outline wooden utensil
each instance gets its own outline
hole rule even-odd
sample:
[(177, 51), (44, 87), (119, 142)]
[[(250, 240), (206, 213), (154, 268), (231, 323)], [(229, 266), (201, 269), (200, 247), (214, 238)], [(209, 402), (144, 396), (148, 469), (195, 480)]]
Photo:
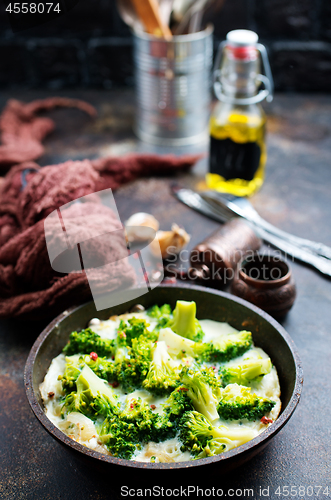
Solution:
[(170, 30), (169, 26), (163, 23), (159, 10), (159, 6), (156, 0), (132, 0), (132, 3), (136, 11), (137, 15), (141, 21), (147, 33), (169, 40), (172, 38), (172, 34)]

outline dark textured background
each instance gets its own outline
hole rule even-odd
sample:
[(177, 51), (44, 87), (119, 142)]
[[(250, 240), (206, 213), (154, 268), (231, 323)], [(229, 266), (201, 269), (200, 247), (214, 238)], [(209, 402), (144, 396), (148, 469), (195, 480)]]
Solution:
[[(4, 0), (0, 2), (0, 88), (48, 88), (52, 90), (71, 88), (103, 88), (108, 89), (114, 86), (133, 85), (132, 66), (132, 42), (130, 32), (117, 13), (115, 0), (80, 0), (74, 8), (64, 16), (40, 26), (13, 34), (5, 10)], [(268, 49), (277, 90), (286, 91), (329, 91), (331, 82), (331, 0), (225, 0), (224, 6), (215, 19), (215, 45), (224, 38), (229, 29), (246, 28), (256, 30)]]

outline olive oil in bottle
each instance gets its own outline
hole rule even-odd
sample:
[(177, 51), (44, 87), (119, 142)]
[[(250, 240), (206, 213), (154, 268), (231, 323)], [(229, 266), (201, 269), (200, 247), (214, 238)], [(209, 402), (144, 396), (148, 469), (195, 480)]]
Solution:
[[(260, 66), (259, 50), (261, 46), (257, 42), (258, 38), (255, 33), (245, 30), (236, 30), (228, 34), (224, 49), (221, 68), (216, 71), (215, 93), (219, 100), (215, 107), (210, 120), (210, 148), (209, 171), (206, 177), (206, 182), (211, 189), (240, 196), (250, 196), (263, 185), (265, 167), (267, 155), (265, 137), (266, 116), (259, 101), (271, 94), (271, 79), (259, 74)], [(262, 91), (258, 91), (261, 81), (270, 88)]]

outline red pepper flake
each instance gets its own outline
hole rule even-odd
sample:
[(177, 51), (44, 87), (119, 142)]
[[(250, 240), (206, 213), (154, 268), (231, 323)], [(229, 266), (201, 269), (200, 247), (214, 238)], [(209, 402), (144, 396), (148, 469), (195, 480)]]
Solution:
[(215, 372), (217, 369), (217, 367), (216, 366), (212, 366), (212, 368)]
[(180, 387), (179, 390), (185, 392), (189, 391), (188, 390), (188, 389), (184, 387)]
[(265, 416), (263, 416), (260, 421), (262, 421), (260, 422), (266, 425), (270, 423), (273, 423), (273, 420), (272, 419)]
[(130, 405), (130, 411), (131, 409), (132, 411), (137, 404), (137, 400), (136, 402), (135, 400), (131, 402)]
[(156, 409), (156, 405), (155, 404), (151, 404), (150, 407), (153, 411), (154, 410)]
[(119, 382), (115, 381), (109, 384), (110, 385), (114, 388), (118, 387), (120, 385)]
[(97, 353), (93, 352), (91, 352), (90, 355), (89, 354), (91, 360), (95, 361), (99, 358), (98, 357)]
[(53, 398), (55, 394), (53, 393), (55, 392), (49, 392), (48, 395), (49, 398)]

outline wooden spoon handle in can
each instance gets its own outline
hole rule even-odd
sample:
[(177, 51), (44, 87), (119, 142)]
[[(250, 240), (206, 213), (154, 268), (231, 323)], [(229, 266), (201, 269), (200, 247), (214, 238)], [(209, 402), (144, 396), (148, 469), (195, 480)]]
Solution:
[(132, 0), (132, 3), (136, 11), (137, 15), (142, 23), (147, 33), (169, 40), (172, 38), (172, 34), (170, 30), (169, 26), (162, 22), (159, 10), (159, 6), (157, 0)]

